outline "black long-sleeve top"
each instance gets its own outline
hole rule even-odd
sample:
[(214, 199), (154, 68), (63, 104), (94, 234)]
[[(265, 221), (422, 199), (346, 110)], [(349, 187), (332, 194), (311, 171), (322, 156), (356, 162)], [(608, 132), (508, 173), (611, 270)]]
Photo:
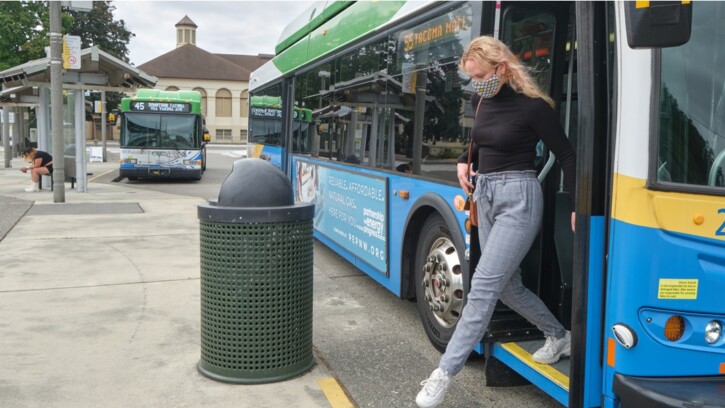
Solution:
[[(472, 162), (478, 173), (483, 174), (495, 172), (534, 170), (537, 142), (541, 139), (555, 155), (564, 173), (564, 187), (570, 194), (570, 200), (574, 209), (576, 155), (560, 123), (556, 112), (542, 98), (531, 98), (523, 94), (515, 92), (508, 84), (504, 84), (500, 90), (493, 98), (483, 99), (476, 115), (474, 125), (471, 131), (473, 146)], [(468, 150), (458, 158), (458, 163), (468, 163)], [(475, 93), (471, 100), (475, 112), (480, 98)]]

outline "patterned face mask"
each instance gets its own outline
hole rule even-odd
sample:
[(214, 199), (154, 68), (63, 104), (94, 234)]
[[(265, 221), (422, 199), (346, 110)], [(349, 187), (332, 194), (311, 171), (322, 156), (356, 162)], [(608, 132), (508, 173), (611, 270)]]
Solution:
[(494, 73), (491, 78), (481, 81), (472, 80), (471, 84), (475, 92), (479, 94), (483, 98), (488, 99), (494, 97), (497, 91), (500, 81), (498, 77)]

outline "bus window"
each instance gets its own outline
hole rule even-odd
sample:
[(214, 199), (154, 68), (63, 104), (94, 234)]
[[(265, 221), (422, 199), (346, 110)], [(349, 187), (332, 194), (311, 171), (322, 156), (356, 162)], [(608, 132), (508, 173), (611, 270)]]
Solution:
[(692, 32), (690, 41), (682, 46), (661, 49), (661, 77), (659, 101), (659, 136), (658, 145), (659, 157), (656, 163), (656, 181), (700, 186), (725, 187), (725, 72), (722, 68), (725, 63), (725, 30), (721, 29), (721, 22), (725, 17), (725, 4), (720, 2), (700, 2), (693, 10)]
[(299, 152), (308, 153), (315, 157), (330, 157), (330, 124), (333, 117), (332, 112), (335, 105), (332, 101), (332, 93), (327, 90), (330, 85), (331, 69), (330, 64), (323, 64), (297, 76), (295, 80), (295, 106), (300, 109), (310, 110), (311, 114), (308, 126), (301, 125), (299, 135), (302, 139), (298, 138)]
[(432, 178), (457, 184), (455, 161), (467, 149), (470, 139), (470, 131), (473, 121), (473, 111), (469, 101), (473, 91), (469, 85), (469, 79), (459, 70), (460, 56), (478, 31), (472, 17), (475, 8), (480, 7), (476, 2), (459, 7), (454, 8), (416, 25), (407, 27), (392, 34), (389, 43), (390, 53), (388, 71), (392, 76), (386, 93), (394, 95), (386, 106), (391, 109), (390, 117), (394, 119), (396, 163), (412, 162), (413, 173)]
[(522, 62), (528, 66), (532, 75), (542, 90), (551, 92), (551, 81), (555, 24), (556, 20), (553, 14), (537, 9), (520, 8), (514, 7), (505, 14), (502, 37), (509, 46), (511, 50)]
[(249, 143), (282, 146), (282, 136), (281, 85), (277, 84), (260, 91), (256, 91), (250, 100), (249, 133)]
[(160, 138), (161, 136), (160, 145), (172, 148), (193, 148), (195, 144), (194, 140), (197, 127), (196, 122), (197, 118), (192, 115), (162, 115), (160, 128), (161, 130)]
[(125, 131), (122, 132), (123, 138), (121, 144), (126, 147), (154, 147), (157, 143), (156, 136), (161, 114), (151, 114), (127, 113), (124, 115), (125, 123)]

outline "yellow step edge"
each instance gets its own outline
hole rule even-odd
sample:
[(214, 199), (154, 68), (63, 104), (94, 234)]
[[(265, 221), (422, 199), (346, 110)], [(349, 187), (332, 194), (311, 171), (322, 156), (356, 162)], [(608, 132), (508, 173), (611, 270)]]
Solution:
[(569, 390), (569, 377), (549, 365), (536, 363), (532, 358), (531, 354), (514, 342), (500, 344), (501, 347), (538, 372), (568, 392)]

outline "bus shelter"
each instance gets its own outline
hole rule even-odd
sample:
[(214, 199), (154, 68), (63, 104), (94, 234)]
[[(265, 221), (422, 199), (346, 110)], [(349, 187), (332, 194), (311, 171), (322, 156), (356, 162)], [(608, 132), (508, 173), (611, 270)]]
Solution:
[[(153, 88), (158, 79), (94, 46), (81, 50), (80, 54), (81, 68), (76, 70), (64, 70), (62, 75), (63, 101), (63, 124), (64, 156), (75, 156), (76, 191), (87, 192), (86, 166), (85, 107), (85, 91), (101, 91), (102, 101), (103, 157), (106, 158), (105, 117), (105, 92), (133, 93), (139, 88)], [(28, 128), (24, 112), (28, 108), (35, 109), (37, 122), (36, 132), (38, 148), (52, 153), (51, 133), (50, 78), (50, 57), (45, 57), (10, 68), (0, 72), (0, 105), (3, 109), (3, 138), (5, 149), (5, 166), (9, 168), (10, 147), (8, 129), (8, 112), (15, 111), (13, 128), (16, 141), (12, 148), (16, 153)], [(43, 181), (49, 184), (49, 179)]]

